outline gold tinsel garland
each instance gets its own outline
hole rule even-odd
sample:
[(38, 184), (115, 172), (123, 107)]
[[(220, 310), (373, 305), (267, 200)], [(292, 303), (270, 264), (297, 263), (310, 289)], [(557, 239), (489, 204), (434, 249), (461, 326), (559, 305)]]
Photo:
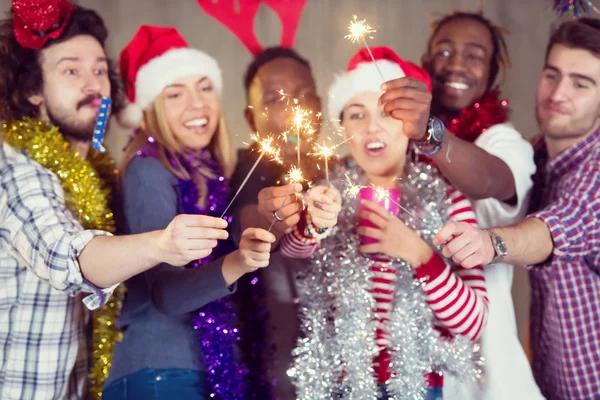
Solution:
[[(26, 119), (16, 122), (2, 124), (2, 138), (13, 148), (26, 151), (29, 157), (56, 175), (62, 183), (67, 207), (79, 220), (85, 229), (97, 229), (111, 232), (115, 231), (114, 215), (109, 206), (112, 188), (116, 181), (117, 172), (114, 160), (90, 147), (88, 159), (84, 159), (74, 152), (56, 127), (51, 127), (39, 120)], [(90, 382), (90, 399), (101, 399), (103, 385), (111, 365), (114, 343), (121, 341), (121, 334), (116, 327), (115, 322), (120, 314), (125, 291), (124, 285), (119, 285), (105, 306), (93, 313), (93, 332), (92, 363), (89, 376)]]

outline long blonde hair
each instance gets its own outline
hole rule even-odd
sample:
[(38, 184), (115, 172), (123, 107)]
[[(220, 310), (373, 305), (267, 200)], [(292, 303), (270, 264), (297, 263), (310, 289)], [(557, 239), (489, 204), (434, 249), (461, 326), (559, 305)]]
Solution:
[[(144, 118), (140, 129), (134, 138), (126, 148), (120, 171), (120, 177), (122, 182), (128, 165), (139, 152), (151, 148), (165, 168), (181, 179), (193, 181), (198, 191), (198, 205), (205, 206), (207, 195), (207, 179), (215, 179), (214, 172), (208, 165), (199, 165), (192, 168), (186, 168), (186, 160), (189, 156), (194, 155), (194, 151), (185, 148), (178, 140), (173, 133), (166, 118), (164, 100), (163, 96), (158, 96), (154, 102), (144, 111)], [(213, 160), (218, 164), (221, 173), (227, 178), (231, 178), (236, 162), (236, 152), (233, 146), (233, 141), (222, 112), (217, 129), (208, 147)]]

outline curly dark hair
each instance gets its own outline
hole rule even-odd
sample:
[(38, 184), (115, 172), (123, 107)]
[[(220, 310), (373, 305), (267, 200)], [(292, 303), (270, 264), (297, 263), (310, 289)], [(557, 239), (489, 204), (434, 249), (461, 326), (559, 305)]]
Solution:
[(289, 58), (295, 60), (310, 71), (311, 67), (309, 61), (303, 57), (295, 50), (290, 48), (278, 46), (274, 46), (265, 49), (254, 57), (250, 64), (248, 66), (244, 75), (244, 85), (246, 96), (248, 99), (249, 89), (260, 68), (264, 65), (273, 60), (283, 58)]
[(506, 43), (505, 36), (508, 32), (503, 28), (496, 25), (487, 18), (480, 12), (471, 12), (457, 11), (443, 16), (436, 20), (432, 24), (432, 32), (427, 45), (428, 53), (430, 53), (433, 40), (440, 31), (442, 27), (453, 21), (463, 19), (470, 19), (478, 22), (485, 26), (489, 31), (492, 37), (493, 49), (490, 67), (490, 73), (488, 83), (488, 89), (492, 88), (496, 82), (499, 75), (501, 76), (500, 83), (506, 74), (506, 70), (512, 65), (509, 57), (508, 48)]
[[(32, 104), (26, 99), (30, 96), (41, 92), (44, 84), (40, 58), (40, 51), (24, 48), (16, 41), (13, 31), (13, 16), (11, 12), (7, 18), (0, 22), (0, 121), (18, 120), (27, 117), (35, 118), (39, 116), (39, 107)], [(47, 48), (55, 44), (63, 42), (80, 35), (91, 35), (105, 48), (105, 43), (108, 36), (108, 32), (103, 20), (96, 12), (75, 5), (72, 15), (61, 36), (56, 39), (50, 39), (42, 48)], [(119, 77), (113, 63), (109, 61), (109, 78), (111, 85), (112, 111), (116, 114), (124, 107), (124, 98)]]

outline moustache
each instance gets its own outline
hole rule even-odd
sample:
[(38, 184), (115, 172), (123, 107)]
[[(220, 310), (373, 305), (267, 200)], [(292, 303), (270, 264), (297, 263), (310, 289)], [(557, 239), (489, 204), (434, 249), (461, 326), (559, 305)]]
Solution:
[(82, 107), (92, 103), (94, 101), (102, 98), (102, 96), (98, 94), (90, 94), (83, 99), (78, 102), (77, 105), (77, 110), (78, 110)]

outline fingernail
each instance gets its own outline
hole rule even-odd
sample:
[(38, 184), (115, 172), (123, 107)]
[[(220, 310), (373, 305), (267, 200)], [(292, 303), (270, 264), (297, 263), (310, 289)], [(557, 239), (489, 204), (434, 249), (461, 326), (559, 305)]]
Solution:
[(382, 91), (386, 91), (387, 89), (387, 85), (386, 83), (382, 83), (380, 87), (380, 88)]

